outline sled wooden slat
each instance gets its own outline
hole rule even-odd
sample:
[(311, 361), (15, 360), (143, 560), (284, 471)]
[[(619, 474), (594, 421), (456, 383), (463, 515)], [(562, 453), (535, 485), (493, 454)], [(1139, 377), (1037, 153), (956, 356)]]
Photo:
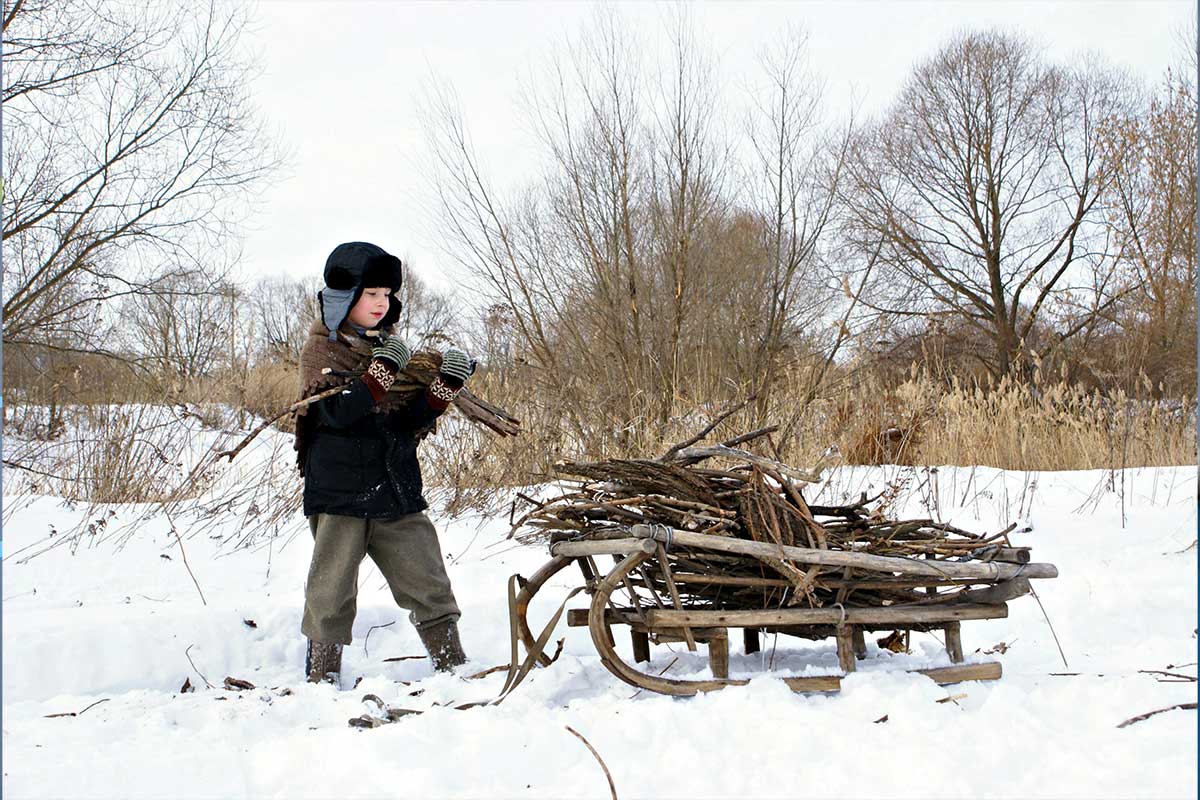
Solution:
[(832, 675), (828, 676), (786, 677), (781, 678), (787, 686), (795, 692), (839, 692), (841, 687), (841, 676)]
[(896, 625), (903, 628), (906, 623), (918, 624), (983, 619), (1004, 618), (1008, 616), (1007, 604), (988, 604), (905, 605), (856, 608), (795, 608), (752, 610), (695, 610), (649, 609), (645, 610), (646, 622), (650, 627), (758, 627), (784, 625), (824, 625), (853, 624)]
[(998, 662), (985, 662), (976, 664), (962, 664), (945, 667), (912, 670), (934, 680), (941, 685), (977, 680), (999, 680), (1002, 675), (1002, 665)]

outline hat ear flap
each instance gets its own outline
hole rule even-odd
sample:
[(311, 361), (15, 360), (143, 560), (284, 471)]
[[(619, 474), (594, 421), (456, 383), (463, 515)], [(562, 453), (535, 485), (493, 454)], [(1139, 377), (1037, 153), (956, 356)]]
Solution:
[(387, 311), (376, 327), (381, 328), (390, 327), (398, 322), (402, 309), (402, 304), (400, 300), (393, 295), (389, 295), (389, 306)]
[(367, 258), (362, 277), (362, 285), (369, 288), (386, 287), (394, 291), (399, 290), (402, 285), (402, 262), (396, 257), (385, 253)]
[(325, 274), (325, 283), (329, 288), (337, 290), (350, 290), (356, 288), (358, 284), (353, 273), (347, 268), (343, 266), (334, 266), (327, 270)]
[(347, 296), (337, 297), (327, 297), (324, 290), (318, 292), (319, 309), (322, 322), (329, 330), (331, 339), (336, 338), (336, 333), (346, 321), (350, 312), (361, 297), (362, 291), (360, 286)]

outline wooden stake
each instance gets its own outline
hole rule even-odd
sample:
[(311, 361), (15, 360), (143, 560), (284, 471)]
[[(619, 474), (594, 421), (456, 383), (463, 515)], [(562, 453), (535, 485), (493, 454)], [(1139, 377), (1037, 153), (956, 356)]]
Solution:
[(853, 646), (852, 626), (844, 625), (839, 625), (836, 629), (837, 652), (840, 666), (843, 672), (847, 674), (856, 671), (856, 661)]
[(867, 652), (863, 627), (857, 626), (852, 626), (853, 649), (856, 657), (861, 660), (866, 658)]
[(708, 640), (710, 667), (715, 678), (726, 679), (729, 675), (729, 658), (728, 635), (726, 629), (720, 628), (711, 631)]
[(963, 662), (964, 658), (962, 649), (960, 623), (956, 621), (945, 624), (947, 625), (944, 627), (945, 641), (947, 652), (952, 663), (958, 664)]
[(632, 643), (635, 662), (650, 662), (649, 636), (643, 631), (631, 630)]

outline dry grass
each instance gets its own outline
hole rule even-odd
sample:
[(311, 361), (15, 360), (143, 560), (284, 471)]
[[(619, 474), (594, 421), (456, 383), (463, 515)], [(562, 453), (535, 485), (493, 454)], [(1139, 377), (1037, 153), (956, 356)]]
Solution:
[[(70, 501), (103, 504), (156, 503), (171, 499), (184, 500), (195, 496), (200, 487), (180, 487), (188, 470), (193, 431), (184, 423), (184, 417), (198, 415), (179, 406), (122, 405), (73, 405), (61, 410), (65, 420), (63, 432), (51, 438), (15, 435), (6, 440), (6, 461), (23, 466), (6, 475), (6, 491), (59, 496)], [(27, 420), (50, 415), (47, 407), (28, 407), (22, 410), (26, 421), (9, 425), (10, 432), (39, 429)]]
[[(297, 400), (299, 381), (297, 368), (281, 363), (268, 363), (250, 369), (239, 391), (226, 393), (240, 397), (240, 407), (257, 417), (266, 418), (274, 415)], [(281, 420), (275, 427), (290, 432), (294, 431), (294, 420), (289, 416)]]
[[(711, 441), (750, 430), (766, 422), (792, 422), (787, 432), (755, 441), (751, 448), (801, 467), (813, 464), (832, 447), (847, 464), (982, 465), (1015, 470), (1111, 469), (1196, 463), (1196, 405), (1191, 398), (1168, 402), (1133, 399), (1119, 391), (1105, 396), (1059, 381), (1003, 382), (995, 386), (938, 381), (915, 369), (899, 386), (868, 377), (836, 395), (801, 406), (794, 393), (779, 391), (761, 419), (739, 411), (712, 434)], [(87, 403), (67, 406), (68, 424), (51, 430), (45, 407), (6, 408), (6, 458), (34, 466), (56, 478), (15, 471), (9, 474), (33, 491), (93, 502), (120, 503), (156, 502), (170, 497), (186, 472), (183, 455), (197, 426), (172, 424), (162, 414), (189, 417), (211, 432), (245, 430), (256, 416), (271, 414), (294, 400), (295, 374), (285, 366), (263, 366), (237, 381), (213, 381), (164, 392), (172, 406)], [(504, 439), (451, 414), (422, 446), (422, 460), (428, 497), (452, 513), (473, 509), (498, 512), (506, 495), (496, 489), (546, 482), (556, 477), (551, 465), (560, 458), (623, 458), (661, 455), (670, 445), (697, 432), (724, 407), (715, 402), (673, 417), (664, 429), (640, 419), (624, 425), (613, 424), (598, 403), (593, 426), (580, 430), (564, 412), (562, 399), (540, 389), (518, 372), (501, 373), (484, 371), (472, 378), (472, 391), (520, 417), (524, 433)], [(193, 488), (176, 498), (193, 498)]]
[[(803, 408), (776, 401), (768, 410), (767, 422), (796, 418), (790, 437), (759, 441), (756, 446), (795, 465), (813, 464), (832, 446), (848, 464), (981, 465), (1013, 470), (1119, 469), (1123, 467), (1196, 464), (1196, 407), (1193, 398), (1167, 402), (1134, 399), (1118, 391), (1107, 396), (1059, 381), (1003, 382), (996, 386), (945, 384), (917, 372), (899, 385), (890, 388), (868, 379), (832, 398), (819, 400)], [(426, 482), (462, 493), (465, 487), (527, 485), (552, 478), (551, 464), (561, 457), (622, 458), (660, 455), (671, 444), (696, 432), (715, 414), (717, 406), (674, 419), (662, 435), (653, 437), (650, 425), (633, 426), (632, 430), (604, 429), (581, 436), (569, 426), (551, 398), (538, 395), (523, 384), (484, 377), (471, 388), (521, 418), (526, 433), (507, 441), (467, 426), (448, 426), (425, 444)], [(735, 415), (713, 433), (714, 440), (751, 429), (762, 423), (743, 413)]]
[[(1005, 469), (1036, 470), (1115, 469), (1127, 467), (1196, 464), (1196, 408), (1192, 398), (1175, 402), (1137, 400), (1119, 390), (1107, 396), (1058, 382), (1046, 385), (1004, 383), (989, 393), (978, 387), (956, 387), (938, 398), (933, 423), (923, 426), (922, 440), (916, 449), (918, 464), (983, 464)], [(917, 395), (922, 387), (916, 385), (908, 388)]]

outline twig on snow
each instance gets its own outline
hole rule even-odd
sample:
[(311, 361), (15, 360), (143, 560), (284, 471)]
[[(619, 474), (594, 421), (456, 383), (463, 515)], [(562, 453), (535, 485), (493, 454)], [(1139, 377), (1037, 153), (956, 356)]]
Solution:
[[(678, 656), (676, 656), (661, 670), (657, 673), (660, 677), (667, 672), (678, 660)], [(645, 690), (640, 688), (629, 698), (631, 700), (635, 698)]]
[(564, 726), (567, 730), (582, 741), (588, 749), (598, 761), (608, 781), (611, 794), (613, 800), (619, 800), (612, 777), (604, 761), (598, 753), (586, 738), (569, 726)]
[(1116, 727), (1122, 728), (1147, 719), (1155, 715), (1175, 710), (1197, 710), (1197, 702), (1191, 702), (1189, 703), (1183, 703), (1152, 711), (1132, 717), (1117, 725)]
[(179, 546), (183, 562), (202, 600), (202, 604), (207, 605), (205, 598), (196, 578), (189, 565), (182, 540), (173, 521), (168, 512), (167, 520)]
[(185, 650), (185, 655), (188, 659), (192, 667), (210, 689), (215, 688), (199, 670), (190, 657), (189, 651), (195, 644), (190, 644)]
[(950, 694), (945, 697), (936, 700), (935, 702), (941, 704), (949, 702), (959, 705), (957, 701), (968, 696), (965, 692), (958, 694)]
[(464, 677), (465, 680), (476, 680), (497, 672), (510, 669), (510, 664), (500, 664), (477, 672)]
[(368, 631), (364, 639), (364, 656), (368, 656), (367, 646), (371, 632), (378, 628), (385, 628), (395, 624), (395, 620), (394, 620), (386, 624), (372, 626)]
[(105, 698), (94, 702), (80, 711), (78, 712), (68, 712), (45, 715), (45, 718), (72, 717), (80, 716), (93, 707), (109, 700), (109, 698)]
[(1070, 668), (1055, 631), (1046, 611), (1036, 591), (1031, 588), (1030, 593), (1037, 602), (1041, 610), (1054, 639), (1065, 667)]
[(1197, 682), (1197, 677), (1184, 674), (1171, 672), (1162, 670), (1138, 670), (1139, 674), (1148, 674), (1159, 675), (1178, 680), (1163, 681), (1163, 678), (1158, 678), (1159, 682)]

